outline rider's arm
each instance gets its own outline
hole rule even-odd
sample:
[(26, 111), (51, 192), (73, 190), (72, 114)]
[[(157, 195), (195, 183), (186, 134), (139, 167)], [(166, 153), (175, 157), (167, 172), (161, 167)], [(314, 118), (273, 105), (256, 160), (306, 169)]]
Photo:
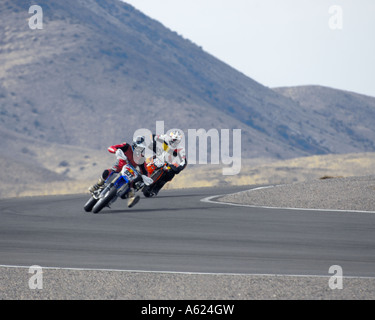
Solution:
[(184, 157), (182, 163), (181, 161), (180, 165), (179, 167), (181, 172), (187, 165), (187, 161), (186, 157)]
[(187, 161), (184, 147), (180, 149), (175, 149), (173, 153), (173, 157), (176, 158), (177, 156), (178, 160), (178, 161), (170, 164), (174, 166), (173, 171), (177, 174), (183, 170), (187, 165)]
[(117, 149), (120, 149), (125, 153), (128, 149), (130, 145), (127, 143), (122, 143), (124, 144), (114, 145), (109, 147), (108, 150), (111, 153), (116, 153)]
[(187, 165), (187, 161), (188, 160), (184, 159), (183, 163), (182, 163), (177, 167), (176, 174), (178, 174), (183, 170), (184, 170)]

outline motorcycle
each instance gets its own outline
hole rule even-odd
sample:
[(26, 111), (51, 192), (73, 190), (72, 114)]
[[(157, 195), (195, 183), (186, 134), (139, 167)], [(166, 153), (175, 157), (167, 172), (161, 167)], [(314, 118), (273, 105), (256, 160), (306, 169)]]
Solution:
[[(125, 199), (130, 190), (130, 186), (132, 182), (138, 178), (140, 174), (129, 162), (128, 164), (124, 165), (120, 173), (113, 172), (109, 175), (104, 184), (103, 187), (93, 192), (91, 197), (84, 206), (84, 210), (87, 212), (99, 213), (103, 208), (108, 207), (115, 202), (118, 198)], [(142, 181), (136, 182), (136, 184), (142, 184), (142, 182), (146, 186), (151, 184), (153, 180), (144, 175), (141, 175)]]
[(146, 159), (146, 169), (150, 178), (152, 179), (153, 183), (144, 186), (142, 190), (143, 195), (148, 198), (151, 197), (156, 196), (162, 188), (168, 181), (172, 180), (175, 171), (177, 167), (174, 165), (166, 162), (162, 163), (157, 159)]

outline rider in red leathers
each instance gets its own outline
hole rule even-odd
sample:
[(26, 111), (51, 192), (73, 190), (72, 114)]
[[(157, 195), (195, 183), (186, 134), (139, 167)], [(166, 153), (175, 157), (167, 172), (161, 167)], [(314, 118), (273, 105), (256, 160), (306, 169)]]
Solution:
[[(144, 154), (145, 148), (144, 141), (144, 137), (138, 136), (131, 145), (125, 142), (126, 143), (111, 146), (108, 148), (108, 152), (116, 154), (117, 158), (116, 163), (111, 167), (113, 168), (105, 169), (103, 172), (97, 183), (89, 188), (89, 192), (92, 193), (97, 190), (103, 186), (106, 180), (112, 172), (120, 172), (125, 164), (129, 163), (136, 169), (138, 168), (142, 175), (147, 175), (147, 172), (144, 166)], [(133, 181), (131, 188), (128, 194), (128, 207), (133, 207), (140, 200), (140, 196), (135, 196), (135, 193), (134, 189), (139, 190), (143, 185), (142, 178), (140, 175), (137, 180)]]

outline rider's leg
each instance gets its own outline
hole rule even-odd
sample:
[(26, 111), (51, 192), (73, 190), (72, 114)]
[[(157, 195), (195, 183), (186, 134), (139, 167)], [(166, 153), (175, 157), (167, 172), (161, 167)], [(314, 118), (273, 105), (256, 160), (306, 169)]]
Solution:
[(111, 169), (107, 169), (103, 171), (102, 176), (98, 179), (97, 183), (92, 186), (88, 189), (90, 193), (92, 193), (97, 190), (103, 186), (105, 181), (108, 177), (111, 171)]
[(135, 192), (139, 190), (143, 187), (143, 180), (141, 176), (139, 176), (131, 183), (130, 190), (127, 195), (128, 201), (128, 207), (130, 208), (134, 206), (135, 204), (139, 202), (140, 198), (138, 195), (136, 197)]

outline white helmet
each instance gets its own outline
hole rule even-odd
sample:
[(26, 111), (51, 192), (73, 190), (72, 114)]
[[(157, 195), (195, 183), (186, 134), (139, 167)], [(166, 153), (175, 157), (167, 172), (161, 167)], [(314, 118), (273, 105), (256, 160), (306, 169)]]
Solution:
[(182, 133), (178, 130), (174, 130), (170, 132), (169, 137), (169, 145), (173, 148), (177, 148), (182, 139)]
[(133, 152), (139, 155), (143, 154), (145, 149), (145, 143), (144, 145), (145, 138), (142, 136), (138, 136), (133, 140), (132, 147)]

